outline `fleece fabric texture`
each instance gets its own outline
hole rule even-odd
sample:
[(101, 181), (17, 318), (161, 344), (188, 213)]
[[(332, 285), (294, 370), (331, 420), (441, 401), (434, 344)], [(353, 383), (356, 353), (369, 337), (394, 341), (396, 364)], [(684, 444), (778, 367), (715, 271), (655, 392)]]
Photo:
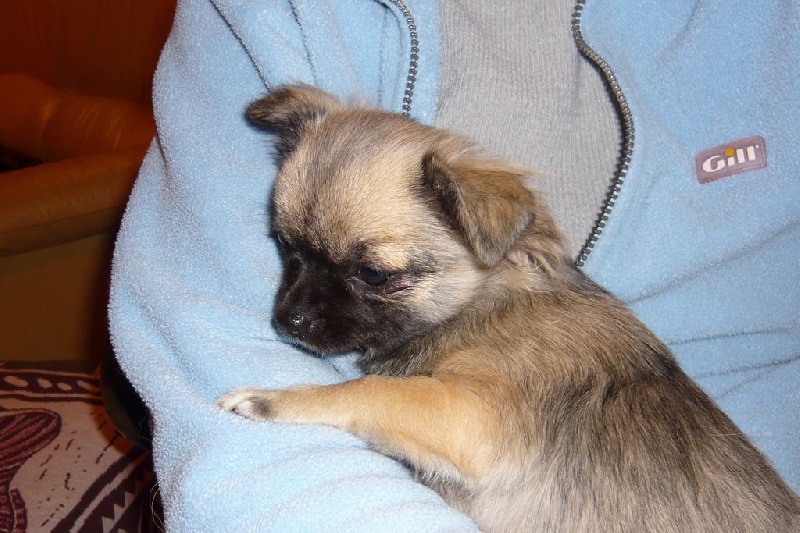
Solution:
[[(708, 392), (773, 463), (795, 491), (800, 490), (800, 202), (800, 60), (800, 11), (780, 1), (638, 3), (622, 0), (590, 0), (580, 24), (588, 44), (611, 66), (633, 116), (634, 140), (629, 170), (604, 230), (584, 267), (587, 273), (632, 306), (635, 312), (668, 343), (684, 369)], [(763, 136), (767, 154), (767, 167), (701, 184), (695, 173), (695, 154), (751, 136)]]
[[(272, 2), (187, 0), (179, 3), (174, 26), (155, 77), (154, 104), (159, 133), (146, 158), (125, 215), (116, 250), (110, 311), (114, 344), (121, 365), (146, 402), (154, 418), (154, 457), (168, 531), (473, 531), (472, 522), (447, 506), (435, 493), (415, 482), (405, 467), (369, 449), (361, 440), (330, 428), (269, 424), (250, 421), (219, 410), (214, 401), (231, 387), (248, 385), (275, 388), (306, 382), (331, 383), (355, 376), (352, 356), (325, 360), (309, 356), (278, 340), (270, 327), (271, 309), (280, 274), (278, 255), (269, 235), (268, 198), (275, 171), (269, 137), (247, 126), (243, 113), (247, 103), (265, 94), (268, 86), (301, 81), (314, 84), (339, 95), (369, 100), (400, 112), (411, 50), (407, 20), (392, 4), (361, 0)], [(421, 49), (412, 112), (417, 119), (430, 123), (435, 111), (438, 51), (437, 6), (408, 3), (417, 18), (416, 29)]]
[[(245, 124), (243, 107), (275, 85), (303, 80), (342, 96), (362, 98), (394, 111), (400, 111), (411, 49), (407, 19), (394, 2), (369, 0), (216, 1), (182, 0), (155, 78), (154, 103), (158, 132), (141, 170), (120, 231), (114, 262), (110, 314), (113, 342), (119, 362), (150, 408), (154, 419), (154, 458), (169, 531), (472, 531), (475, 525), (417, 482), (401, 464), (375, 453), (355, 437), (330, 428), (252, 422), (218, 410), (214, 401), (228, 389), (239, 386), (278, 388), (304, 382), (331, 383), (357, 377), (352, 355), (321, 360), (279, 341), (270, 326), (271, 307), (281, 272), (277, 252), (269, 236), (268, 197), (275, 171), (268, 137)], [(785, 18), (771, 2), (721, 6), (684, 0), (642, 8), (635, 2), (591, 0), (581, 23), (587, 40), (609, 61), (623, 87), (637, 126), (633, 161), (612, 217), (586, 266), (589, 273), (633, 304), (636, 311), (673, 346), (684, 364), (773, 459), (788, 480), (798, 487), (798, 287), (798, 160), (795, 154), (798, 92), (797, 63), (797, 20)], [(411, 115), (425, 123), (434, 122), (440, 69), (438, 7), (434, 1), (409, 0), (404, 3), (414, 16), (420, 51)], [(769, 167), (700, 186), (693, 177), (694, 152), (755, 133), (766, 137)]]

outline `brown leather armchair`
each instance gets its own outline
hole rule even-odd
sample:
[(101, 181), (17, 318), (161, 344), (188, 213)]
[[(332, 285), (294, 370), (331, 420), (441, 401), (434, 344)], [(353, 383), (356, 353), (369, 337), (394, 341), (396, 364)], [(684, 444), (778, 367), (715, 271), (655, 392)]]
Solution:
[(106, 309), (109, 269), (115, 233), (136, 174), (155, 130), (151, 106), (151, 80), (159, 54), (171, 26), (176, 0), (25, 0), (0, 0), (0, 239), (0, 360), (99, 359), (108, 348)]

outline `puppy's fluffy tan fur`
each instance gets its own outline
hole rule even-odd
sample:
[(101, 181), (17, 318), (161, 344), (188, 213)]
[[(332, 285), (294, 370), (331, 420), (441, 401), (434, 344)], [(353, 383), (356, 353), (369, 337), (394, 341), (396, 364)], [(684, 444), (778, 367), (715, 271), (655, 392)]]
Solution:
[(683, 373), (663, 343), (614, 298), (584, 276), (571, 261), (545, 205), (525, 186), (526, 172), (486, 156), (464, 139), (393, 114), (346, 106), (324, 92), (305, 86), (287, 86), (252, 104), (247, 113), (254, 125), (274, 133), (280, 170), (273, 197), (273, 224), (283, 247), (286, 270), (276, 306), (276, 326), (305, 347), (325, 354), (360, 348), (365, 377), (337, 385), (304, 387), (275, 391), (238, 388), (219, 400), (222, 407), (251, 418), (335, 426), (364, 438), (378, 450), (412, 464), (422, 480), (487, 531), (800, 531), (800, 505), (796, 496), (721, 410)]

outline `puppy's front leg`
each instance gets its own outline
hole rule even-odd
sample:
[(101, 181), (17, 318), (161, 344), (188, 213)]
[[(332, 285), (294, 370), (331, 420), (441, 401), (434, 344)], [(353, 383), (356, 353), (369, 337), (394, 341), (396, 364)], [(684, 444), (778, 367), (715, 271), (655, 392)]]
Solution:
[(323, 386), (307, 385), (284, 390), (235, 389), (218, 400), (221, 407), (246, 417), (256, 419), (328, 425), (342, 429), (361, 437), (382, 452), (405, 460), (420, 470), (450, 475), (463, 481), (475, 481), (482, 478), (497, 458), (497, 441), (502, 432), (497, 428), (486, 403), (465, 381), (457, 379), (443, 380), (420, 376), (406, 377), (365, 376), (359, 379), (335, 385)]

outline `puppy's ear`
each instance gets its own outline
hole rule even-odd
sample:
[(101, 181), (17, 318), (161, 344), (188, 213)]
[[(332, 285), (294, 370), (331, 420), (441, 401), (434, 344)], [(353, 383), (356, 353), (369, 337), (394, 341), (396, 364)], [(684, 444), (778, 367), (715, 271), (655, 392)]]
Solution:
[(451, 225), (462, 234), (467, 244), (481, 261), (488, 266), (494, 266), (502, 260), (515, 243), (534, 221), (539, 203), (533, 194), (524, 184), (525, 172), (491, 160), (473, 156), (457, 157), (448, 162), (434, 150), (427, 153), (422, 160), (423, 185), (432, 192), (445, 217)]
[(254, 101), (247, 107), (246, 116), (251, 124), (263, 130), (276, 133), (278, 137), (276, 148), (279, 162), (285, 160), (294, 150), (302, 137), (308, 131), (309, 127), (321, 120), (331, 111), (340, 107), (341, 103), (331, 95), (310, 85), (299, 84), (278, 87), (272, 91), (264, 98)]

